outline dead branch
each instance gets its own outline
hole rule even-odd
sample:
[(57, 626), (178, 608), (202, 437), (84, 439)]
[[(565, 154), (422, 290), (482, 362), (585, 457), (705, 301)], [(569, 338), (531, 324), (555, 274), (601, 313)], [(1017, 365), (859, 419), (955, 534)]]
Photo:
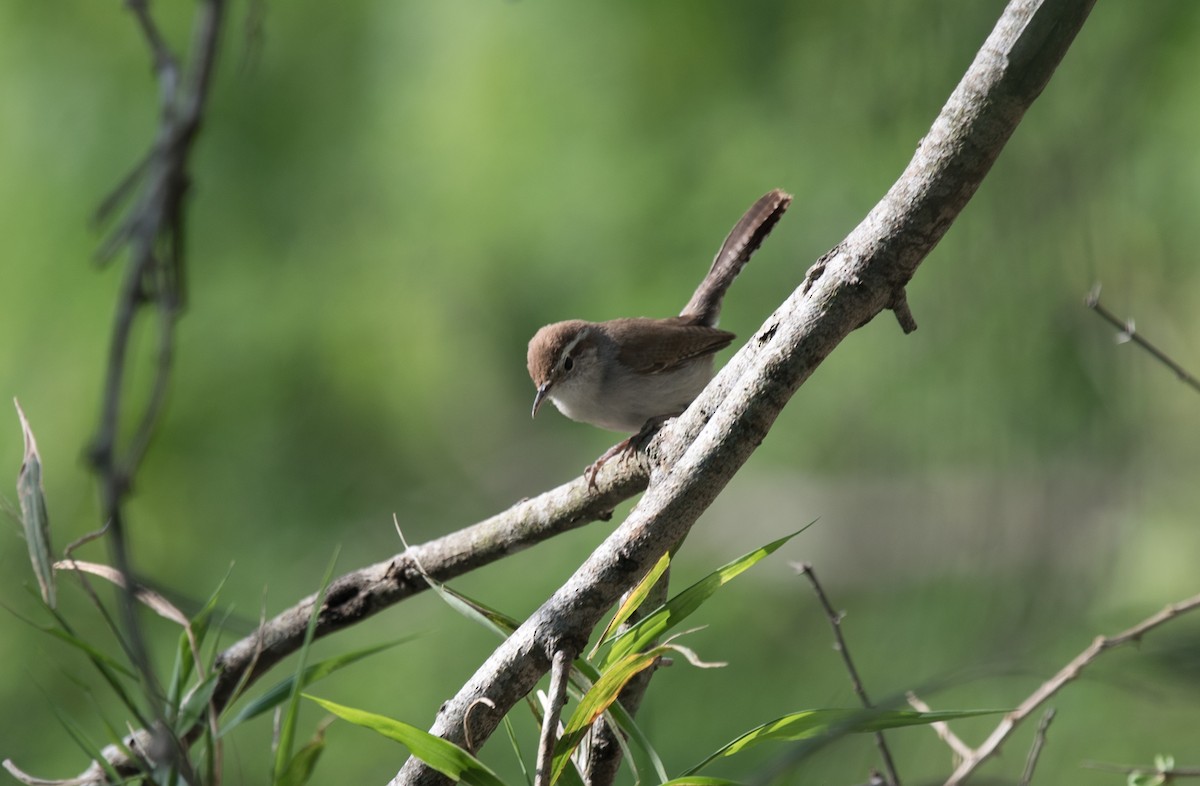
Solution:
[[(1089, 12), (1094, 0), (1013, 0), (894, 186), (856, 229), (810, 269), (804, 281), (681, 417), (664, 428), (647, 449), (652, 462), (651, 483), (637, 508), (561, 588), (484, 662), (472, 678), (440, 709), (431, 732), (461, 745), (464, 740), (463, 718), (466, 710), (486, 698), (495, 708), (472, 714), (472, 738), (477, 744), (489, 735), (512, 706), (532, 689), (549, 668), (552, 654), (560, 648), (581, 647), (603, 614), (665, 551), (680, 540), (755, 450), (790, 397), (843, 338), (897, 301), (897, 296), (979, 186), (1025, 112), (1045, 86)], [(391, 782), (399, 786), (445, 784), (446, 778), (411, 758)]]

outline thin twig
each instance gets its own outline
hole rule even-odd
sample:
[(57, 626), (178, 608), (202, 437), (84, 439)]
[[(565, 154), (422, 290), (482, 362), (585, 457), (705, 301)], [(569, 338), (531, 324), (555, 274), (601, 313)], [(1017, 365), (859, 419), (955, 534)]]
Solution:
[(1200, 393), (1200, 381), (1160, 349), (1136, 332), (1133, 319), (1122, 320), (1099, 302), (1100, 286), (1096, 285), (1085, 298), (1085, 304), (1107, 322), (1121, 331), (1118, 336), (1121, 341), (1129, 341), (1141, 347), (1175, 374), (1183, 382)]
[[(1084, 761), (1079, 765), (1085, 768), (1108, 772), (1119, 773), (1128, 775), (1141, 774), (1150, 774), (1162, 776), (1166, 778), (1189, 778), (1200, 777), (1200, 767), (1161, 767), (1157, 765), (1120, 765), (1095, 761)], [(1165, 780), (1164, 783), (1170, 783), (1170, 780)]]
[[(198, 7), (191, 61), (182, 79), (181, 67), (153, 17), (146, 0), (127, 0), (126, 4), (136, 20), (151, 53), (159, 88), (160, 122), (152, 148), (102, 203), (98, 214), (106, 216), (127, 199), (134, 202), (108, 240), (101, 243), (101, 259), (109, 258), (124, 246), (129, 253), (114, 316), (98, 427), (88, 454), (99, 483), (102, 519), (108, 528), (110, 552), (114, 568), (125, 577), (134, 576), (123, 512), (124, 501), (162, 412), (170, 376), (175, 324), (182, 301), (185, 212), (189, 159), (209, 93), (225, 0), (205, 0)], [(158, 356), (150, 396), (126, 450), (119, 446), (133, 329), (141, 309), (153, 305), (160, 316)], [(136, 671), (162, 737), (170, 727), (163, 715), (163, 690), (155, 674), (139, 620), (132, 578), (118, 594), (123, 643)], [(162, 739), (153, 748), (164, 751), (179, 770), (189, 770), (180, 739)]]
[[(954, 762), (955, 766), (973, 754), (973, 749), (968, 745), (951, 730), (945, 721), (936, 721), (929, 725), (933, 730), (951, 749), (955, 757)], [(913, 692), (907, 692), (906, 698), (910, 706), (921, 712), (932, 712), (932, 708), (924, 702)]]
[(74, 551), (89, 543), (104, 537), (108, 531), (108, 524), (104, 523), (99, 529), (86, 533), (70, 543), (64, 550), (65, 557), (71, 558)]
[(535, 778), (535, 786), (549, 786), (551, 775), (559, 720), (566, 698), (568, 679), (571, 663), (573, 658), (566, 649), (557, 649), (554, 654), (552, 663), (550, 688), (544, 713)]
[(174, 353), (174, 336), (179, 310), (174, 297), (162, 299), (159, 307), (160, 325), (154, 378), (150, 395), (138, 426), (130, 441), (125, 461), (129, 473), (139, 465), (149, 446), (165, 407)]
[(1044, 746), (1048, 729), (1055, 716), (1054, 708), (1048, 708), (1044, 714), (1035, 733), (1035, 736), (1028, 755), (1025, 768), (1018, 786), (1029, 786), (1041, 752)]
[(1083, 651), (1065, 666), (1053, 677), (1040, 686), (1014, 710), (1004, 717), (990, 736), (963, 761), (946, 782), (946, 786), (957, 786), (985, 761), (994, 754), (1019, 723), (1071, 681), (1075, 679), (1104, 652), (1133, 641), (1137, 641), (1148, 632), (1200, 606), (1200, 594), (1186, 600), (1168, 605), (1158, 612), (1126, 630), (1111, 637), (1099, 636)]
[[(835, 610), (817, 577), (811, 563), (793, 563), (792, 567), (807, 578), (812, 586), (832, 628), (835, 639), (834, 649), (838, 651), (843, 661), (855, 692), (864, 708), (872, 709), (873, 705), (868, 696), (850, 654), (841, 630), (841, 624), (845, 614)], [(877, 747), (884, 764), (891, 786), (900, 786), (900, 780), (892, 757), (882, 731), (877, 731), (874, 735)]]
[(154, 58), (154, 64), (160, 83), (161, 100), (164, 106), (169, 106), (174, 102), (178, 87), (179, 64), (176, 58), (171, 51), (150, 12), (146, 0), (126, 0), (126, 4), (136, 19)]

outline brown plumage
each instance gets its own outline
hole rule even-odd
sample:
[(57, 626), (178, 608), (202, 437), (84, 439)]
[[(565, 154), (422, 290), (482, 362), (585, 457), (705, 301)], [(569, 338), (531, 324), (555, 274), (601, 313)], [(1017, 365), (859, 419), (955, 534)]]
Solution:
[(761, 197), (734, 226), (718, 252), (709, 271), (679, 316), (660, 319), (626, 318), (594, 323), (575, 319), (543, 326), (530, 342), (526, 359), (529, 373), (537, 388), (532, 413), (548, 398), (569, 418), (620, 431), (638, 431), (648, 423), (681, 413), (711, 379), (713, 371), (712, 355), (731, 344), (735, 334), (716, 328), (725, 292), (790, 204), (791, 196), (777, 189)]

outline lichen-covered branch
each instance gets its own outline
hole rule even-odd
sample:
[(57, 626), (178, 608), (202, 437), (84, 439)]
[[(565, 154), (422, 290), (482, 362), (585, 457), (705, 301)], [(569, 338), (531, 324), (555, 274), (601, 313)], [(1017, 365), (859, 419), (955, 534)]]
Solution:
[[(487, 698), (488, 712), (472, 712), (470, 735), (477, 745), (492, 732), (506, 712), (533, 688), (548, 669), (555, 650), (581, 646), (604, 613), (668, 549), (685, 534), (765, 438), (773, 422), (792, 395), (842, 339), (883, 310), (903, 301), (898, 295), (974, 193), (1027, 110), (1045, 86), (1090, 11), (1094, 0), (1014, 0), (1007, 8), (898, 181), (858, 227), (811, 268), (804, 281), (680, 418), (667, 426), (650, 445), (651, 483), (637, 508), (561, 588), (482, 664), (473, 677), (440, 709), (431, 732), (460, 744), (465, 740), (464, 711)], [(411, 758), (391, 782), (399, 786), (443, 784), (447, 779)]]

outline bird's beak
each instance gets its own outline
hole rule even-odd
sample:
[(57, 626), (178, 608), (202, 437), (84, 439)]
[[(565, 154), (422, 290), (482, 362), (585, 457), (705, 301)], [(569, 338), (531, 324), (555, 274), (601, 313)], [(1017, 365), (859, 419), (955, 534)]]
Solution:
[(539, 409), (546, 399), (551, 387), (551, 382), (546, 382), (538, 388), (533, 405), (531, 417), (536, 417)]

